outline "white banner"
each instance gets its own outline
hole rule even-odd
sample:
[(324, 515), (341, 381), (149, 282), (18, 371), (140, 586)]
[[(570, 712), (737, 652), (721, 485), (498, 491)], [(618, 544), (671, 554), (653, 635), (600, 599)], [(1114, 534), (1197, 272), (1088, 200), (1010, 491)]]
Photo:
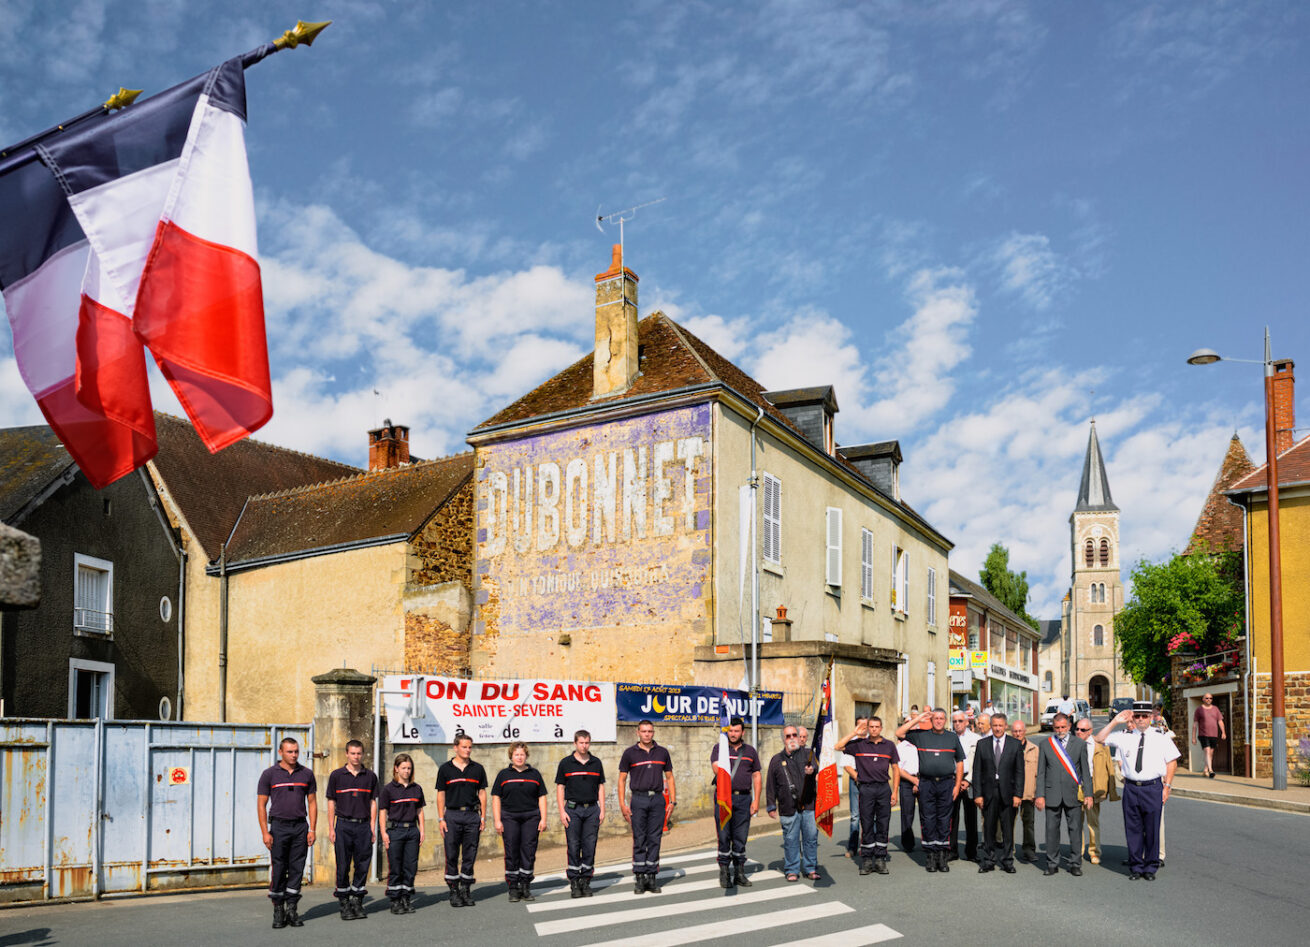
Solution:
[(471, 736), (476, 744), (513, 742), (570, 742), (576, 729), (588, 729), (594, 743), (617, 741), (615, 683), (547, 680), (467, 680), (442, 677), (387, 676), (383, 679), (383, 706), (387, 716), (388, 738), (391, 743), (450, 743), (459, 731)]

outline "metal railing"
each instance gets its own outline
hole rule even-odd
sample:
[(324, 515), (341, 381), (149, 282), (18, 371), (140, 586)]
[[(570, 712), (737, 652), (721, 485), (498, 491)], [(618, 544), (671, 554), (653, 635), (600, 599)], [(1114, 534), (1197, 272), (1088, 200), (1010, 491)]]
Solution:
[(74, 626), (76, 630), (85, 631), (101, 634), (111, 634), (113, 630), (113, 613), (82, 607), (74, 607)]

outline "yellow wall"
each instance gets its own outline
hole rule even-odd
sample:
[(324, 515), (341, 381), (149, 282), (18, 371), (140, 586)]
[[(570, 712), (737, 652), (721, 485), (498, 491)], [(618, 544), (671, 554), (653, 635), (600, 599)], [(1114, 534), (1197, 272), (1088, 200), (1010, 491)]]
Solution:
[[(781, 480), (781, 568), (761, 563), (760, 606), (763, 616), (773, 618), (779, 605), (787, 607), (793, 640), (824, 640), (825, 633), (835, 633), (840, 643), (894, 649), (906, 655), (905, 678), (909, 704), (925, 705), (928, 661), (935, 662), (935, 691), (930, 703), (945, 706), (950, 698), (947, 637), (949, 614), (949, 578), (947, 553), (909, 521), (854, 490), (814, 460), (757, 428), (757, 469)], [(750, 420), (721, 405), (716, 405), (715, 450), (716, 644), (739, 644), (739, 543), (738, 488), (750, 480)], [(842, 509), (842, 594), (831, 592), (825, 581), (826, 507)], [(892, 547), (910, 550), (908, 612), (900, 618), (890, 606)], [(873, 600), (867, 603), (861, 599), (861, 528), (873, 531)], [(930, 627), (926, 619), (927, 569), (936, 570), (936, 624)], [(757, 490), (757, 541), (763, 543), (763, 489)], [(898, 694), (861, 695), (882, 699), (885, 707), (897, 707)], [(750, 610), (750, 561), (741, 604)], [(750, 624), (742, 624), (749, 642)], [(766, 688), (774, 686), (767, 678), (762, 683)]]
[[(1284, 669), (1286, 673), (1310, 671), (1310, 491), (1301, 489), (1280, 491), (1280, 535)], [(1270, 642), (1268, 528), (1267, 503), (1252, 504), (1248, 519), (1247, 555), (1250, 597), (1252, 650), (1258, 674), (1270, 673)]]

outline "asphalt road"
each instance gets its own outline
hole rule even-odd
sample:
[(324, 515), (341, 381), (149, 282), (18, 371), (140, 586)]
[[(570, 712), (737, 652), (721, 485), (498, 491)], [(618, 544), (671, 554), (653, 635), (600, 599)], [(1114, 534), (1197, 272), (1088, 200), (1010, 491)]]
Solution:
[(1104, 859), (1100, 867), (1084, 863), (1084, 877), (1044, 877), (1039, 866), (1020, 864), (1018, 874), (978, 874), (974, 865), (960, 860), (947, 875), (925, 873), (919, 851), (909, 855), (893, 850), (889, 876), (861, 876), (836, 843), (820, 835), (820, 882), (788, 884), (780, 874), (780, 840), (775, 835), (752, 839), (748, 854), (760, 861), (753, 888), (727, 893), (718, 888), (712, 847), (665, 858), (664, 894), (635, 896), (623, 867), (599, 872), (594, 899), (573, 902), (561, 882), (541, 882), (533, 905), (507, 903), (503, 884), (484, 877), (477, 889), (478, 907), (451, 910), (443, 890), (422, 892), (415, 915), (393, 916), (375, 899), (369, 921), (341, 922), (327, 888), (308, 889), (302, 905), (305, 928), (272, 932), (267, 898), (254, 891), (133, 898), (104, 902), (0, 910), (0, 945), (275, 944), (359, 944), (382, 940), (393, 943), (575, 946), (646, 937), (662, 946), (685, 943), (772, 945), (830, 942), (845, 947), (889, 941), (922, 944), (951, 942), (1040, 944), (1069, 939), (1081, 944), (1304, 944), (1307, 914), (1306, 865), (1310, 863), (1310, 816), (1176, 798), (1166, 806), (1168, 858), (1155, 883), (1127, 880), (1120, 807), (1103, 803)]

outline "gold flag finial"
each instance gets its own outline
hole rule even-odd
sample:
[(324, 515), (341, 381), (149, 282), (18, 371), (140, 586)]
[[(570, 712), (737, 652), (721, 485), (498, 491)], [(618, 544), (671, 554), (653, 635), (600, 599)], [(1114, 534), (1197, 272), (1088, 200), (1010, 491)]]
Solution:
[(300, 43), (310, 47), (317, 37), (333, 21), (313, 22), (298, 21), (294, 29), (288, 30), (273, 43), (278, 50), (297, 47)]
[(142, 92), (144, 90), (138, 89), (129, 89), (120, 87), (120, 89), (106, 101), (103, 106), (108, 111), (125, 108), (133, 103)]

